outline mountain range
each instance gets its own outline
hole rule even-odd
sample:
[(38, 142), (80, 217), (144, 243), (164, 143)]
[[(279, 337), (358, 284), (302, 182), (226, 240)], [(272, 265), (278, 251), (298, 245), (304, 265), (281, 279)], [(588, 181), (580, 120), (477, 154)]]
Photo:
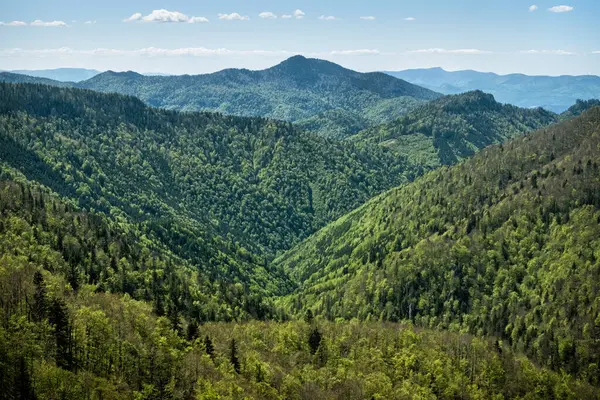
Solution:
[(494, 73), (488, 73), (469, 70), (451, 72), (437, 68), (385, 72), (390, 75), (444, 94), (455, 94), (468, 91), (479, 90), (492, 94), (500, 102), (527, 108), (542, 107), (554, 112), (560, 113), (564, 111), (578, 99), (600, 98), (600, 77), (591, 75), (585, 76), (531, 76), (520, 74), (499, 75)]
[[(600, 398), (600, 194), (600, 101), (580, 99), (562, 113), (508, 105), (479, 90), (445, 96), (382, 73), (361, 74), (324, 61), (295, 57), (265, 71), (229, 70), (201, 76), (145, 77), (135, 73), (103, 73), (77, 84), (9, 73), (0, 74), (0, 93), (0, 398), (138, 398), (143, 399), (286, 398), (305, 399), (424, 398)], [(230, 110), (247, 116), (222, 114), (225, 98)]]
[[(301, 126), (307, 126), (327, 137), (345, 137), (365, 128), (390, 121), (421, 104), (441, 96), (437, 93), (382, 73), (358, 73), (327, 61), (295, 56), (273, 67), (260, 71), (252, 71), (244, 69), (229, 69), (206, 75), (157, 76), (145, 76), (131, 71), (119, 73), (108, 71), (81, 82), (69, 84), (62, 82), (57, 85), (112, 92), (136, 96), (151, 106), (180, 111), (213, 111), (240, 116), (256, 116), (273, 118), (293, 122), (299, 122)], [(11, 82), (36, 82), (30, 77), (19, 79), (19, 75), (4, 74), (0, 74), (0, 80)], [(39, 80), (39, 83), (52, 84), (52, 82)]]

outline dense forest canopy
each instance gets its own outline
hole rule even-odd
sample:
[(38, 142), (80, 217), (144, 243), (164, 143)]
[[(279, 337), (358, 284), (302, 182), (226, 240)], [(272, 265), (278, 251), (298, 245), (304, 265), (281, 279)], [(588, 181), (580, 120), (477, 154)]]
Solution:
[(561, 116), (539, 109), (525, 110), (497, 103), (492, 96), (477, 92), (438, 99), (391, 123), (341, 141), (327, 139), (286, 122), (202, 112), (180, 112), (151, 108), (136, 97), (41, 85), (0, 83), (0, 399), (245, 399), (404, 399), (408, 398), (531, 399), (600, 399), (600, 263), (600, 109), (595, 101), (579, 102)]
[(596, 107), (576, 118), (484, 150), (473, 158), (453, 167), (443, 167), (412, 183), (385, 193), (326, 227), (276, 260), (300, 285), (295, 293), (280, 302), (292, 313), (302, 313), (308, 308), (316, 315), (322, 315), (329, 319), (406, 320), (431, 328), (460, 329), (475, 334), (502, 337), (515, 349), (533, 357), (543, 365), (566, 371), (597, 383), (600, 347), (600, 109)]
[[(419, 166), (437, 167), (441, 165), (451, 165), (492, 144), (496, 144), (558, 121), (560, 116), (540, 108), (534, 109), (526, 109), (498, 103), (492, 95), (477, 91), (456, 95), (446, 96), (428, 103), (394, 121), (371, 128), (352, 136), (348, 140), (361, 148), (384, 147), (397, 156), (406, 157), (410, 163)], [(592, 104), (583, 102), (580, 107), (587, 110)], [(568, 117), (578, 115), (572, 112)]]
[[(294, 128), (289, 124), (266, 119), (248, 119), (208, 113), (180, 113), (149, 108), (135, 98), (70, 89), (60, 89), (43, 86), (15, 86), (4, 84), (0, 87), (2, 130), (0, 138), (21, 150), (9, 151), (6, 146), (4, 161), (26, 172), (32, 180), (51, 174), (46, 183), (59, 193), (76, 198), (80, 206), (116, 215), (122, 214), (135, 221), (144, 222), (157, 233), (173, 222), (189, 229), (210, 230), (254, 252), (268, 255), (290, 246), (326, 223), (359, 205), (375, 194), (403, 182), (411, 171), (404, 167), (404, 159), (393, 157), (378, 149), (357, 150), (353, 145), (332, 142)], [(26, 164), (17, 158), (26, 156), (36, 160)]]

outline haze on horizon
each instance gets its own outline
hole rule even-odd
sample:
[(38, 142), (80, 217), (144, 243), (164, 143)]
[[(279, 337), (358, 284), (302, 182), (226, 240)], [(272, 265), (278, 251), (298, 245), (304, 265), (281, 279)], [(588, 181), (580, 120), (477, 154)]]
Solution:
[(592, 0), (571, 0), (566, 4), (550, 1), (506, 0), (481, 7), (481, 1), (465, 0), (450, 3), (442, 0), (432, 0), (404, 2), (378, 1), (370, 3), (334, 0), (324, 4), (312, 1), (260, 1), (251, 3), (235, 0), (204, 4), (188, 1), (143, 1), (87, 3), (66, 0), (57, 5), (38, 0), (26, 0), (5, 6), (0, 22), (0, 70), (47, 69), (66, 67), (121, 71), (131, 70), (145, 73), (194, 74), (212, 72), (228, 68), (265, 69), (296, 54), (329, 60), (358, 71), (393, 70), (439, 67), (452, 71), (469, 69), (502, 74), (521, 73), (532, 75), (600, 75), (600, 34), (594, 17), (600, 14), (600, 4)]

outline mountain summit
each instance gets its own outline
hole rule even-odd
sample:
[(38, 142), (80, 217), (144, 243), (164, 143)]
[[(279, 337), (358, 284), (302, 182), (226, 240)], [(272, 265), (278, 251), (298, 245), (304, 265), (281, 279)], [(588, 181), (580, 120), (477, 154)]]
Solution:
[[(267, 69), (258, 71), (243, 69), (228, 69), (209, 74), (173, 76), (146, 76), (131, 72), (107, 72), (99, 74), (90, 79), (70, 86), (105, 92), (114, 92), (138, 97), (151, 106), (174, 110), (189, 111), (215, 111), (238, 116), (253, 116), (273, 118), (293, 122), (299, 122), (325, 136), (345, 137), (366, 128), (392, 120), (423, 103), (442, 96), (435, 92), (382, 73), (359, 73), (331, 62), (297, 55)], [(0, 79), (18, 83), (18, 75), (0, 74)], [(23, 77), (23, 81), (36, 82), (29, 77)]]

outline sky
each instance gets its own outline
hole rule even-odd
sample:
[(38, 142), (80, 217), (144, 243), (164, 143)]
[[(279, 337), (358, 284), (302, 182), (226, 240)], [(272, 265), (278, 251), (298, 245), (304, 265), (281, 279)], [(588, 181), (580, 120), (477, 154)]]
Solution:
[(359, 71), (396, 70), (415, 68), (441, 67), (448, 70), (470, 69), (500, 73), (523, 73), (533, 75), (600, 75), (600, 29), (597, 24), (600, 13), (600, 0), (373, 0), (369, 1), (341, 0), (221, 0), (217, 1), (195, 0), (102, 0), (0, 0), (0, 70), (73, 67), (103, 70), (194, 74), (212, 72), (226, 68), (264, 69), (296, 54), (329, 60)]

